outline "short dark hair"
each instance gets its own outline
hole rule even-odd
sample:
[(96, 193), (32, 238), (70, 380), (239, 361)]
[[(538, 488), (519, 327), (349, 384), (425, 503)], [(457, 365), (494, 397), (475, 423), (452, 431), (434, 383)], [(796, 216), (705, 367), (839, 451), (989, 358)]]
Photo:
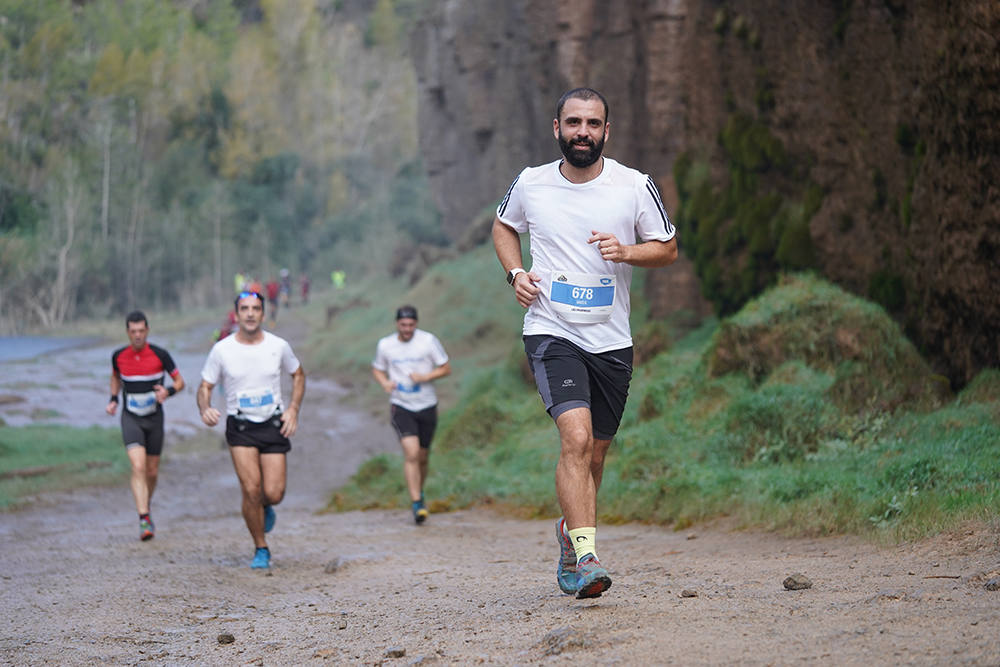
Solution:
[(143, 322), (148, 329), (148, 323), (147, 319), (145, 315), (142, 311), (137, 310), (131, 312), (127, 315), (125, 320), (127, 329), (130, 323)]
[(601, 101), (603, 105), (605, 114), (605, 123), (609, 122), (609, 107), (607, 102), (603, 95), (594, 89), (585, 87), (580, 87), (568, 91), (561, 96), (557, 104), (556, 111), (556, 120), (560, 119), (563, 108), (566, 102), (571, 99), (580, 99), (586, 101), (597, 99)]
[(265, 297), (261, 293), (254, 291), (245, 290), (240, 292), (236, 297), (234, 301), (234, 310), (238, 310), (239, 305), (239, 301), (243, 298), (254, 296), (260, 300), (262, 309), (262, 311), (265, 307)]
[(405, 319), (411, 319), (418, 320), (417, 309), (411, 305), (403, 305), (396, 310), (396, 320)]

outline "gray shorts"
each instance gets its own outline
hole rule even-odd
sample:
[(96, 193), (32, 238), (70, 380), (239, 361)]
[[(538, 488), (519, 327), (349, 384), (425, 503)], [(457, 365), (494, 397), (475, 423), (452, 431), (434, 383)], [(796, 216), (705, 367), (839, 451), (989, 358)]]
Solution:
[(159, 456), (162, 451), (164, 439), (164, 411), (160, 409), (148, 416), (136, 416), (123, 407), (121, 417), (121, 426), (123, 441), (126, 448), (141, 446), (145, 448), (147, 456)]

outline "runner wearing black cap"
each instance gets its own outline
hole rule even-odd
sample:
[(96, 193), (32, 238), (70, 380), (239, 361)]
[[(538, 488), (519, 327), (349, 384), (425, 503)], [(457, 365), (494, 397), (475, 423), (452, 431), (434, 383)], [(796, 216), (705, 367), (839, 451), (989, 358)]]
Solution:
[(374, 378), (390, 396), (391, 422), (398, 435), (404, 455), (404, 474), (411, 500), (414, 519), (417, 524), (423, 523), (428, 515), (423, 494), (423, 488), (427, 475), (430, 448), (437, 421), (437, 397), (431, 382), (451, 373), (448, 355), (435, 335), (417, 328), (417, 310), (407, 304), (396, 311), (396, 332), (379, 339), (372, 365)]

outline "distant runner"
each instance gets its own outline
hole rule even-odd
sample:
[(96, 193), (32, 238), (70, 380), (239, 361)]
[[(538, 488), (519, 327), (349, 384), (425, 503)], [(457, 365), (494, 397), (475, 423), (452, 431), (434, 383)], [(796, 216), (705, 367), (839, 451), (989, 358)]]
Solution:
[[(226, 400), (226, 438), (242, 492), (242, 515), (256, 547), (251, 569), (270, 568), (270, 552), (264, 535), (274, 527), (276, 516), (273, 506), (281, 502), (285, 494), (287, 469), (286, 454), (291, 448), (290, 438), (297, 430), (298, 416), (305, 390), (305, 372), (288, 343), (283, 339), (263, 330), (265, 299), (259, 292), (239, 293), (235, 301), (239, 329), (213, 346), (201, 372), (202, 379), (196, 396), (203, 423), (213, 428), (219, 421), (222, 413), (211, 406), (212, 391), (216, 384), (223, 383)], [(292, 397), (286, 405), (282, 399), (281, 376), (283, 372), (292, 375)]]
[(266, 284), (267, 298), (271, 306), (271, 317), (272, 325), (276, 325), (280, 306), (280, 302), (279, 298), (280, 294), (280, 283), (272, 276), (268, 283)]
[(238, 330), (238, 320), (234, 309), (230, 309), (216, 335), (214, 343), (234, 333)]
[[(169, 353), (164, 349), (147, 342), (149, 328), (146, 316), (140, 311), (134, 311), (126, 316), (126, 329), (130, 344), (115, 350), (111, 357), (110, 399), (106, 407), (107, 414), (114, 416), (118, 408), (120, 391), (124, 404), (121, 416), (122, 437), (131, 466), (130, 486), (139, 516), (139, 532), (141, 541), (151, 540), (155, 534), (155, 526), (151, 516), (151, 500), (157, 483), (159, 464), (164, 441), (164, 413), (162, 405), (167, 398), (184, 389), (185, 383)], [(164, 387), (165, 374), (170, 374), (172, 386)]]
[(301, 297), (301, 301), (303, 305), (308, 304), (310, 289), (310, 280), (308, 274), (302, 274), (300, 281)]
[(290, 305), (291, 281), (290, 271), (286, 268), (282, 268), (279, 273), (280, 279), (280, 299), (281, 307), (287, 309)]
[[(647, 176), (602, 155), (609, 132), (608, 107), (604, 97), (588, 87), (565, 92), (558, 103), (552, 129), (564, 159), (523, 170), (510, 187), (497, 210), (492, 232), (495, 249), (519, 304), (528, 309), (524, 319), (523, 340), (541, 398), (559, 432), (561, 449), (555, 476), (557, 496), (564, 515), (555, 525), (560, 551), (556, 578), (561, 591), (582, 598), (598, 597), (612, 585), (609, 575), (596, 556), (596, 497), (602, 479), (605, 456), (622, 418), (631, 377), (633, 353), (629, 322), (631, 266), (660, 267), (674, 262), (677, 252), (674, 227), (668, 219), (653, 181)], [(522, 269), (521, 234), (528, 233), (533, 264), (530, 270)]]
[(417, 328), (417, 310), (412, 306), (401, 306), (396, 313), (396, 332), (384, 337), (378, 341), (372, 366), (375, 379), (390, 396), (391, 422), (399, 438), (404, 454), (404, 475), (409, 492), (414, 519), (417, 524), (423, 523), (428, 517), (423, 491), (428, 471), (429, 453), (437, 422), (437, 397), (431, 382), (451, 373), (448, 355), (435, 335)]

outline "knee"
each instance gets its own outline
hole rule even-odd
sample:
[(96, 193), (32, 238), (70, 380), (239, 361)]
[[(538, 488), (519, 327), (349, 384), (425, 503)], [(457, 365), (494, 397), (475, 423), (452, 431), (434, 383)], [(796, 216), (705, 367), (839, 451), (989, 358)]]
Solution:
[(252, 485), (246, 485), (242, 486), (242, 491), (244, 499), (252, 504), (263, 504), (264, 500), (264, 496), (262, 488), (259, 484), (254, 484)]
[(575, 459), (590, 460), (594, 451), (594, 444), (593, 439), (586, 428), (575, 428), (567, 429), (561, 434), (562, 448), (562, 455)]
[(560, 430), (560, 435), (562, 440), (569, 445), (576, 448), (593, 448), (593, 437), (589, 429), (583, 424), (578, 425), (574, 424), (565, 427)]
[(262, 495), (264, 495), (263, 502), (269, 505), (277, 505), (282, 501), (286, 491), (283, 489), (277, 489), (269, 490)]

